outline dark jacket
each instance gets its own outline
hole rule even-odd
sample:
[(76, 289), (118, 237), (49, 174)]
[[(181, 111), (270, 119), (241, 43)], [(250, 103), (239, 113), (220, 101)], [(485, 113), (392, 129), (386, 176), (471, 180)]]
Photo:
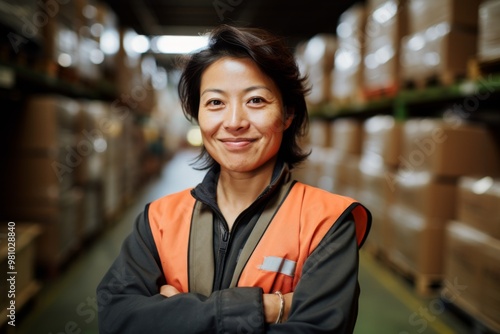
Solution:
[(271, 182), (258, 199), (238, 216), (230, 233), (215, 200), (216, 188), (219, 172), (217, 168), (211, 169), (202, 182), (191, 192), (194, 197), (212, 209), (214, 220), (214, 240), (215, 274), (212, 294), (208, 297), (193, 293), (184, 293), (168, 298), (159, 294), (159, 287), (166, 283), (148, 220), (148, 206), (137, 219), (131, 234), (125, 241), (118, 257), (104, 277), (96, 290), (99, 307), (99, 333), (306, 333), (349, 333), (353, 331), (357, 315), (359, 288), (357, 277), (358, 267), (358, 247), (355, 235), (355, 227), (351, 215), (335, 223), (311, 256), (315, 261), (305, 261), (303, 272), (307, 272), (295, 290), (288, 321), (282, 324), (268, 325), (264, 323), (261, 288), (255, 287), (228, 288), (234, 271), (239, 253), (267, 202), (277, 194), (277, 190), (289, 175), (287, 167), (277, 163)]

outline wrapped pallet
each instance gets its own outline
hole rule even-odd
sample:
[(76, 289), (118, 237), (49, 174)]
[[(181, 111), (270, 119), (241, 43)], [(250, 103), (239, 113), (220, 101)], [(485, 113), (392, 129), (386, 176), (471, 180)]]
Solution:
[(371, 9), (367, 17), (365, 40), (364, 73), (364, 87), (365, 97), (369, 99), (384, 96), (392, 96), (397, 92), (399, 83), (399, 60), (400, 40), (406, 33), (406, 23), (404, 7), (404, 1), (390, 0), (382, 3), (368, 4)]
[(319, 104), (326, 103), (330, 100), (331, 80), (331, 74), (334, 63), (334, 55), (337, 45), (335, 36), (327, 34), (318, 34), (310, 39), (305, 46), (302, 54), (298, 55), (301, 60), (303, 74), (307, 74), (311, 88), (310, 94), (306, 97), (309, 104), (314, 106)]
[(335, 53), (334, 67), (332, 73), (332, 84), (331, 93), (334, 104), (338, 107), (348, 104), (359, 103), (362, 99), (362, 94), (361, 90), (362, 86), (364, 46), (364, 34), (366, 19), (366, 11), (364, 6), (358, 4), (351, 7), (340, 16), (339, 23), (337, 27), (337, 35), (338, 47)]
[(444, 289), (441, 295), (467, 313), (490, 330), (495, 333), (500, 331), (500, 245), (500, 240), (491, 237), (478, 230), (459, 221), (451, 221), (446, 230), (446, 252)]
[(365, 121), (363, 127), (363, 140), (362, 151), (359, 166), (359, 184), (358, 197), (361, 202), (371, 210), (373, 220), (370, 238), (367, 241), (373, 249), (381, 255), (385, 256), (389, 251), (392, 240), (391, 229), (387, 219), (387, 212), (394, 200), (394, 187), (389, 181), (394, 175), (398, 162), (398, 158), (400, 154), (401, 132), (401, 125), (391, 116), (378, 115), (370, 118)]
[(401, 79), (407, 84), (411, 83), (423, 88), (429, 83), (437, 81), (445, 85), (450, 85), (466, 74), (468, 60), (476, 54), (478, 17), (472, 13), (478, 13), (479, 0), (464, 1), (454, 0), (438, 0), (434, 1), (418, 0), (408, 0), (408, 15), (409, 35), (403, 38), (401, 46)]
[(497, 60), (500, 59), (500, 23), (498, 19), (500, 16), (500, 1), (496, 0), (491, 0), (489, 1), (483, 1), (480, 6), (479, 11), (479, 25), (478, 48), (478, 56), (481, 61)]
[(462, 30), (476, 31), (478, 23), (478, 16), (473, 14), (478, 12), (478, 8), (481, 0), (469, 0), (465, 1), (459, 0), (435, 0), (431, 1), (425, 0), (408, 0), (408, 26), (410, 34), (423, 31), (440, 23), (447, 23), (450, 27)]

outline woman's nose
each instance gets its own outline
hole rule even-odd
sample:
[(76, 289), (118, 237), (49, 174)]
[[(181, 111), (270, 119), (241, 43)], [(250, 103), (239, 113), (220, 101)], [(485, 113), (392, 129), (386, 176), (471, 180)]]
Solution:
[(249, 124), (246, 113), (243, 108), (237, 105), (234, 105), (228, 108), (224, 121), (224, 125), (223, 123), (225, 129), (231, 131), (235, 131), (247, 128)]

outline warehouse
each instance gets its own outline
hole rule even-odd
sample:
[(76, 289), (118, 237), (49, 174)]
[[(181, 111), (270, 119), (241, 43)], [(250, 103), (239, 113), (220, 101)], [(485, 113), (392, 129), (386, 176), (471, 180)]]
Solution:
[[(292, 171), (293, 178), (305, 184), (359, 201), (371, 214), (371, 227), (366, 240), (359, 240), (359, 310), (353, 333), (500, 333), (500, 0), (344, 0), (331, 2), (218, 0), (214, 1), (104, 0), (0, 0), (0, 78), (2, 162), (0, 177), (2, 186), (0, 248), (1, 270), (0, 307), (0, 333), (98, 333), (108, 290), (96, 290), (106, 273), (114, 278), (112, 293), (122, 293), (130, 278), (126, 271), (112, 266), (145, 206), (166, 195), (199, 185), (208, 171), (192, 168), (203, 146), (210, 148), (202, 127), (184, 117), (178, 90), (187, 54), (207, 48), (207, 32), (221, 25), (263, 28), (283, 38), (310, 90), (305, 97), (309, 122), (308, 132), (299, 144), (310, 156)], [(273, 292), (279, 309), (277, 323), (287, 318), (290, 305), (285, 292)], [(282, 274), (293, 261), (284, 256), (277, 272)], [(320, 291), (339, 275), (332, 275), (316, 288)], [(359, 223), (354, 208), (344, 220)], [(275, 266), (268, 256), (259, 268)], [(269, 328), (287, 328), (286, 320)], [(199, 314), (181, 321), (196, 323)], [(247, 325), (235, 332), (252, 332)], [(231, 151), (244, 145), (233, 142)]]

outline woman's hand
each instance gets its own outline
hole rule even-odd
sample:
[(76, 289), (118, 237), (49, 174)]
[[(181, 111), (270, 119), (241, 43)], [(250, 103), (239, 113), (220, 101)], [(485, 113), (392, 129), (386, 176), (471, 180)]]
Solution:
[[(280, 299), (278, 295), (274, 294), (263, 294), (263, 300), (265, 320), (266, 323), (275, 323), (275, 322), (279, 315), (280, 307)], [(289, 293), (283, 295), (285, 303), (284, 304), (284, 310), (282, 320), (283, 323), (287, 320), (292, 301), (293, 296), (293, 292)]]
[[(279, 316), (280, 306), (280, 299), (278, 295), (274, 294), (263, 294), (263, 300), (265, 319), (266, 323), (274, 323)], [(293, 295), (293, 291), (292, 293), (283, 294), (284, 300), (284, 307), (282, 321), (283, 323), (287, 320), (292, 301)], [(176, 288), (171, 285), (163, 285), (160, 289), (160, 294), (166, 297), (171, 297), (180, 293)]]
[(166, 297), (171, 297), (175, 295), (180, 293), (176, 288), (170, 285), (162, 285), (160, 289), (160, 294), (165, 296)]

